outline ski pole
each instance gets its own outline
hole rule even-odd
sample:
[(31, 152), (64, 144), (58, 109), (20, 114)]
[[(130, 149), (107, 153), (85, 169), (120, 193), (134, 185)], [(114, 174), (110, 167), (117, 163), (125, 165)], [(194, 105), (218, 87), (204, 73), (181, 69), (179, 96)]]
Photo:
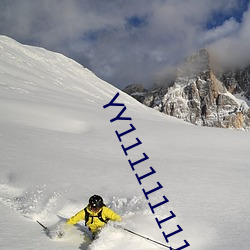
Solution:
[(48, 228), (42, 224), (42, 223), (37, 220), (37, 223), (43, 227), (45, 231), (49, 229)]
[(156, 241), (144, 236), (130, 230), (122, 227), (122, 229), (130, 233), (145, 239), (154, 243), (170, 249), (171, 250), (176, 250), (171, 247), (163, 244), (157, 241)]

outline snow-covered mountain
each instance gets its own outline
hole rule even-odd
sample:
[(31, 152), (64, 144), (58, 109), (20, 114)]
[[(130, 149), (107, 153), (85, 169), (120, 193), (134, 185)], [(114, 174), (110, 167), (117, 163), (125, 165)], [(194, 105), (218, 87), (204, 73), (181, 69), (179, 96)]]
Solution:
[[(21, 249), (68, 249), (111, 250), (164, 249), (160, 246), (109, 225), (102, 232), (97, 240), (91, 244), (85, 235), (86, 229), (83, 222), (67, 231), (62, 239), (49, 239), (35, 220), (41, 221), (52, 229), (59, 220), (58, 215), (67, 219), (85, 206), (90, 195), (96, 193), (102, 195), (106, 204), (122, 216), (122, 226), (145, 236), (176, 248), (182, 245), (185, 238), (191, 245), (188, 249), (210, 250), (215, 248), (222, 250), (235, 249), (248, 250), (250, 245), (249, 234), (249, 192), (250, 188), (249, 153), (250, 134), (241, 131), (216, 129), (194, 126), (149, 108), (97, 77), (91, 72), (65, 56), (39, 48), (22, 45), (8, 37), (0, 36), (0, 201), (1, 221), (0, 248), (6, 250)], [(142, 189), (151, 190), (156, 187), (157, 182), (161, 183), (162, 189), (150, 196), (150, 204), (157, 204), (166, 196), (170, 201), (152, 213)], [(127, 106), (124, 115), (133, 119), (110, 122), (121, 110), (120, 106), (103, 108), (117, 93), (121, 93), (116, 101)], [(144, 152), (150, 158), (132, 170), (128, 160), (134, 162), (141, 158)], [(179, 224), (184, 231), (170, 237), (168, 244), (164, 238), (162, 232), (170, 233), (176, 230)], [(174, 212), (176, 217), (164, 223), (160, 229), (154, 218), (163, 219), (170, 216), (170, 211)], [(144, 179), (140, 185), (135, 175), (142, 176), (149, 172), (150, 167), (154, 167), (155, 174)], [(124, 136), (120, 142), (116, 134), (127, 130), (132, 123), (136, 130)], [(136, 142), (137, 137), (143, 143), (127, 151), (127, 157), (122, 147), (127, 148)]]
[(244, 129), (248, 130), (250, 126), (250, 113), (249, 102), (250, 78), (249, 68), (239, 70), (221, 72), (217, 71), (210, 57), (208, 50), (204, 49), (191, 56), (178, 68), (176, 78), (171, 86), (168, 85), (156, 86), (148, 91), (143, 89), (139, 86), (129, 86), (123, 90), (147, 106), (155, 108), (161, 112), (181, 119), (194, 124), (213, 127)]

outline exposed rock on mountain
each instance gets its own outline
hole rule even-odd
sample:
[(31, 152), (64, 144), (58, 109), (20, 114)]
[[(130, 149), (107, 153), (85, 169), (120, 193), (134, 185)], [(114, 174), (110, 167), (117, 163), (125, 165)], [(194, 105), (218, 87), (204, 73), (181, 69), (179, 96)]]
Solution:
[(144, 99), (144, 93), (148, 91), (142, 86), (144, 85), (138, 84), (132, 84), (128, 86), (127, 86), (123, 91), (128, 94), (132, 96), (137, 100), (138, 100), (138, 101), (143, 103)]
[(237, 98), (233, 94), (240, 94), (246, 98), (250, 98), (250, 92), (249, 88), (250, 82), (250, 67), (246, 69), (215, 74), (211, 68), (209, 54), (207, 50), (203, 49), (196, 54), (188, 58), (177, 70), (177, 76), (171, 87), (167, 86), (155, 87), (147, 91), (141, 85), (129, 85), (124, 91), (132, 96), (144, 104), (166, 114), (179, 118), (197, 125), (216, 127), (243, 129), (248, 129), (250, 126), (250, 108), (244, 100)]
[(250, 100), (250, 66), (249, 66), (244, 69), (229, 70), (221, 74), (218, 74), (218, 79), (224, 83), (228, 91), (233, 94), (241, 94), (249, 100)]

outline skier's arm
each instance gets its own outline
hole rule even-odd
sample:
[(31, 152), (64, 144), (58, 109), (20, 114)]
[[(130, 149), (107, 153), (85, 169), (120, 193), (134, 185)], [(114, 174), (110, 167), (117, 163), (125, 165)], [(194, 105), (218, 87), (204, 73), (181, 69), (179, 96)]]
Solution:
[(67, 222), (67, 224), (73, 225), (80, 221), (80, 220), (84, 220), (85, 216), (85, 212), (84, 209), (80, 211), (69, 219)]
[(117, 221), (120, 222), (122, 220), (120, 215), (117, 214), (112, 210), (106, 207), (105, 208), (105, 217), (113, 221)]

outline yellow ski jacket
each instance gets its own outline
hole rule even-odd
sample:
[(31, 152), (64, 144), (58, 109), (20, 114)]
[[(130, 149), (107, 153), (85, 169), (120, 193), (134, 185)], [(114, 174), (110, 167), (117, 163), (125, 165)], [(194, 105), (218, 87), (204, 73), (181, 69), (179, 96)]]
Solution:
[[(105, 206), (104, 206), (97, 212), (95, 212), (91, 211), (88, 207), (86, 208), (89, 215), (88, 221), (85, 222), (88, 227), (92, 233), (94, 233), (98, 231), (98, 229), (102, 228), (106, 223), (102, 221), (98, 218), (98, 215), (102, 210), (101, 215), (102, 219), (105, 221), (109, 220), (121, 222), (121, 217), (112, 210), (109, 208)], [(69, 224), (73, 225), (82, 220), (85, 220), (85, 210), (83, 209), (73, 216), (67, 221), (67, 224)]]

